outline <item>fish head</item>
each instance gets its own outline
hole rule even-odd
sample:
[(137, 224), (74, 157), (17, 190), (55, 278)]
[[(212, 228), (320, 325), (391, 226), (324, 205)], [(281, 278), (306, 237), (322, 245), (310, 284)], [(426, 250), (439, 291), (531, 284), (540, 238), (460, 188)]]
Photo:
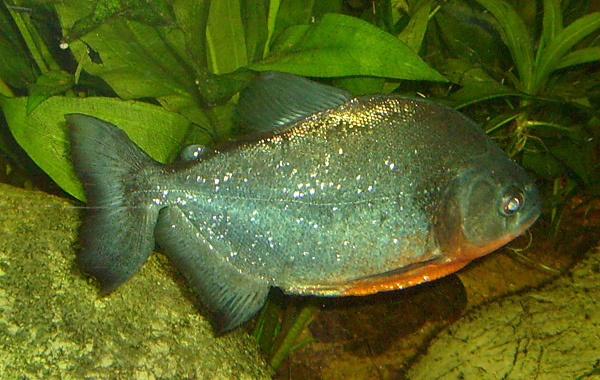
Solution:
[(467, 262), (498, 249), (520, 235), (535, 222), (541, 212), (541, 203), (536, 185), (524, 170), (503, 154), (498, 157), (480, 157), (458, 173), (447, 192), (436, 216), (433, 231), (437, 247), (444, 258), (456, 262)]
[(433, 220), (426, 238), (424, 253), (410, 262), (394, 263), (389, 271), (357, 278), (338, 284), (303, 289), (303, 293), (326, 295), (364, 295), (379, 292), (406, 288), (434, 280), (458, 271), (472, 261), (498, 249), (526, 231), (540, 215), (541, 203), (536, 185), (521, 167), (517, 165), (496, 146), (490, 154), (485, 154), (468, 162), (459, 163), (459, 169), (446, 171), (451, 174), (440, 181), (447, 185), (439, 193), (427, 191), (429, 198), (425, 203), (431, 203)]

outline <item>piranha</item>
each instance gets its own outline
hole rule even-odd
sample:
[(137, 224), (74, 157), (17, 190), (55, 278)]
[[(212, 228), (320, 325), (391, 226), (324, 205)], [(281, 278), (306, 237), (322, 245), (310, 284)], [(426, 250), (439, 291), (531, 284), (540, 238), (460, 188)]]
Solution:
[(178, 268), (202, 303), (213, 313), (221, 331), (231, 330), (251, 318), (263, 305), (271, 287), (278, 287), (288, 294), (331, 296), (363, 295), (409, 287), (453, 273), (475, 259), (496, 250), (524, 232), (539, 216), (541, 204), (536, 186), (524, 170), (512, 161), (474, 122), (453, 109), (422, 99), (388, 95), (351, 96), (348, 92), (288, 74), (270, 72), (261, 74), (241, 95), (238, 107), (241, 123), (256, 131), (242, 139), (211, 147), (195, 146), (185, 148), (177, 161), (166, 166), (155, 161), (135, 145), (122, 130), (107, 122), (82, 114), (66, 114), (74, 168), (84, 187), (88, 203), (81, 231), (80, 268), (98, 279), (105, 293), (114, 290), (137, 272), (157, 245)]

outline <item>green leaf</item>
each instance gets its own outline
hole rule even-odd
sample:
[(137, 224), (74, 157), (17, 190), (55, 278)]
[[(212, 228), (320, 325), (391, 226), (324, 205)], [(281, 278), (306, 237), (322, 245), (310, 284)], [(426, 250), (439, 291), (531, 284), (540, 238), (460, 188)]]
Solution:
[(76, 21), (68, 31), (64, 39), (65, 42), (70, 42), (94, 30), (110, 20), (121, 19), (125, 19), (135, 20), (148, 25), (171, 25), (174, 21), (172, 10), (165, 0), (155, 0), (151, 1), (139, 0), (98, 0), (94, 3), (90, 1), (89, 3), (93, 5), (93, 9), (87, 14)]
[(533, 85), (533, 49), (530, 36), (524, 22), (510, 5), (500, 0), (475, 0), (491, 12), (497, 21), (497, 27), (504, 42), (508, 47), (510, 51), (519, 74), (522, 85), (522, 90), (530, 93)]
[(267, 36), (264, 47), (261, 59), (267, 56), (270, 48), (271, 43), (275, 30), (277, 18), (278, 14), (279, 14), (280, 0), (269, 0), (267, 15)]
[(432, 0), (427, 0), (420, 3), (420, 5), (412, 15), (409, 22), (398, 37), (402, 41), (415, 52), (419, 52), (427, 27), (429, 20), (429, 14), (431, 7)]
[(239, 0), (221, 0), (211, 2), (206, 33), (209, 59), (209, 68), (213, 73), (218, 74), (228, 73), (232, 72), (248, 63), (248, 59), (243, 25), (241, 17), (241, 10)]
[[(193, 93), (194, 89), (193, 79), (182, 65), (170, 46), (166, 44), (164, 37), (156, 28), (133, 21), (125, 20), (118, 20), (103, 24), (93, 33), (85, 35), (81, 39), (84, 43), (75, 40), (69, 45), (74, 55), (83, 64), (83, 68), (91, 74), (100, 76), (110, 85), (121, 98), (128, 99), (147, 97), (158, 97), (175, 94), (185, 96)], [(79, 13), (75, 7), (57, 6), (63, 27), (68, 28), (78, 17)], [(99, 54), (102, 63), (98, 64), (91, 61), (88, 56), (88, 48), (86, 44)]]
[(261, 71), (271, 70), (287, 72), (299, 75), (318, 77), (361, 76), (372, 76), (404, 79), (446, 81), (444, 77), (425, 63), (420, 57), (407, 46), (393, 36), (366, 22), (353, 17), (336, 14), (326, 14), (321, 21), (311, 25), (302, 25), (289, 28), (278, 41), (269, 58), (249, 66), (250, 69)]
[(374, 94), (385, 93), (384, 89), (385, 79), (376, 77), (368, 77), (354, 76), (352, 77), (345, 77), (337, 78), (333, 80), (333, 84), (337, 87), (343, 88), (347, 90), (355, 96), (358, 96), (368, 94)]
[(481, 66), (473, 63), (464, 59), (445, 59), (438, 69), (448, 78), (455, 83), (459, 84), (464, 87), (469, 85), (481, 83), (482, 82), (489, 86), (494, 87), (498, 84)]
[[(298, 25), (310, 23), (313, 13), (313, 9), (315, 4), (315, 0), (288, 0), (278, 1), (272, 0), (269, 16), (269, 23), (274, 22), (273, 27), (269, 26), (269, 31), (273, 28), (273, 32), (270, 38), (278, 39), (282, 32), (290, 27)], [(275, 14), (272, 14), (272, 8), (276, 5)], [(272, 16), (276, 16), (274, 20), (272, 20)]]
[(557, 70), (563, 68), (580, 64), (600, 61), (600, 47), (591, 47), (589, 48), (584, 48), (573, 51), (563, 56), (558, 63), (556, 67)]
[(56, 71), (52, 70), (45, 73), (38, 77), (35, 84), (30, 87), (27, 108), (27, 114), (31, 113), (37, 106), (45, 100), (54, 95), (60, 94), (69, 89), (75, 84), (73, 75), (64, 71)]
[(446, 77), (463, 87), (447, 98), (440, 101), (449, 104), (456, 108), (463, 108), (472, 104), (496, 98), (510, 96), (516, 96), (523, 97), (527, 95), (519, 91), (498, 83), (479, 66), (467, 61), (459, 59), (447, 59), (440, 68)]
[(544, 49), (555, 37), (563, 29), (561, 9), (560, 8), (560, 0), (544, 0), (544, 5), (543, 24), (542, 35), (540, 39), (538, 49), (537, 51), (536, 64), (538, 63)]
[(241, 11), (242, 19), (244, 22), (244, 29), (246, 45), (246, 51), (249, 62), (253, 62), (262, 59), (268, 32), (267, 26), (268, 22), (268, 8), (269, 4), (268, 0), (241, 0)]
[(151, 156), (161, 162), (169, 162), (177, 153), (190, 124), (188, 120), (176, 114), (165, 111), (162, 107), (135, 101), (123, 101), (113, 98), (79, 98), (51, 97), (37, 107), (31, 114), (27, 113), (28, 98), (0, 98), (0, 103), (10, 129), (16, 140), (38, 166), (44, 170), (53, 180), (67, 192), (80, 200), (84, 200), (84, 194), (81, 185), (74, 172), (71, 164), (64, 115), (70, 113), (81, 113), (91, 115), (115, 124), (127, 132), (130, 138)]
[(485, 67), (491, 70), (497, 70), (510, 64), (510, 56), (505, 44), (501, 40), (500, 36), (493, 26), (493, 18), (489, 13), (474, 9), (464, 2), (444, 2), (435, 14), (434, 20), (436, 28), (435, 33), (430, 33), (430, 39), (439, 38), (437, 50), (442, 57), (455, 58)]
[(325, 14), (332, 13), (344, 13), (344, 6), (347, 0), (333, 0), (321, 1), (310, 0), (306, 1), (315, 3), (312, 7), (312, 13), (310, 16), (310, 21), (313, 22), (322, 18)]
[[(39, 71), (44, 72), (50, 70), (57, 70), (60, 68), (51, 54), (38, 30), (34, 24), (30, 12), (24, 12), (20, 7), (10, 7), (6, 6), (7, 10), (10, 14), (14, 23), (18, 29), (18, 38), (26, 45), (27, 53), (32, 59), (38, 67)], [(45, 13), (44, 6), (41, 7), (41, 14)]]
[[(4, 9), (0, 9), (0, 79), (15, 88), (24, 89), (31, 83), (35, 82), (35, 76), (28, 58), (29, 54), (18, 37), (19, 33), (12, 20)], [(0, 7), (4, 7), (3, 3)]]
[(377, 17), (377, 26), (384, 30), (388, 32), (392, 32), (393, 28), (393, 16), (392, 9), (391, 0), (373, 0), (372, 2), (373, 6), (372, 7), (373, 11)]
[(173, 4), (173, 10), (177, 24), (183, 33), (186, 54), (196, 71), (209, 68), (206, 56), (207, 47), (206, 36), (206, 27), (208, 20), (210, 0), (175, 0)]
[[(195, 83), (196, 79), (186, 52), (187, 47), (184, 36), (193, 33), (194, 26), (188, 24), (184, 33), (178, 29), (157, 27), (125, 19), (109, 21), (101, 25), (92, 33), (87, 34), (69, 44), (74, 56), (88, 73), (99, 76), (110, 85), (120, 98), (125, 99), (154, 98), (170, 107), (170, 111), (185, 113), (194, 123), (209, 127), (209, 122), (200, 105), (199, 89)], [(83, 6), (89, 3), (72, 0), (67, 0), (55, 5), (63, 28), (68, 30), (74, 23), (90, 11)], [(198, 82), (207, 87), (212, 83), (203, 78)], [(93, 61), (90, 57), (90, 48), (99, 56)]]
[(502, 85), (496, 82), (491, 81), (489, 82), (483, 82), (473, 83), (464, 87), (447, 98), (447, 101), (455, 108), (459, 109), (483, 101), (497, 98), (510, 96), (529, 97), (523, 93)]
[(559, 33), (555, 37), (545, 48), (536, 71), (535, 85), (534, 89), (539, 89), (545, 82), (550, 74), (558, 68), (562, 57), (571, 49), (584, 38), (595, 31), (600, 27), (600, 12), (596, 12), (585, 16), (575, 21), (566, 27)]

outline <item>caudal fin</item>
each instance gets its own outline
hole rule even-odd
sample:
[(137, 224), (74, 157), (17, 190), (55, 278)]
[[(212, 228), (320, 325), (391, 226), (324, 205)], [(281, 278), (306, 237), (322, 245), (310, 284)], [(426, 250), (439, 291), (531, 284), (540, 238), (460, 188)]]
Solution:
[(65, 116), (69, 126), (72, 159), (76, 173), (83, 184), (87, 200), (87, 212), (80, 232), (82, 248), (78, 258), (80, 267), (100, 281), (103, 291), (110, 292), (127, 280), (144, 264), (154, 247), (154, 238), (153, 231), (157, 221), (159, 209), (142, 190), (136, 180), (146, 168), (159, 165), (133, 143), (123, 131), (111, 124), (93, 117), (80, 114), (70, 114)]

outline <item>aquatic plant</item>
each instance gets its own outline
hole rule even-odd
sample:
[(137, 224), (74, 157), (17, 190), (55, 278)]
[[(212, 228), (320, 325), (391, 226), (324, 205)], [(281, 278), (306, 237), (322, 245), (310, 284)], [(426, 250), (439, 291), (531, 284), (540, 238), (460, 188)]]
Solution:
[[(73, 112), (89, 113), (118, 125), (128, 132), (134, 141), (158, 161), (169, 161), (185, 143), (207, 143), (224, 140), (231, 135), (234, 95), (252, 76), (251, 70), (276, 70), (317, 77), (335, 77), (361, 75), (391, 78), (445, 81), (444, 77), (430, 67), (412, 50), (393, 36), (364, 21), (324, 9), (303, 20), (289, 18), (299, 7), (278, 11), (279, 1), (210, 1), (181, 0), (173, 2), (111, 1), (86, 2), (68, 0), (53, 4), (41, 1), (28, 6), (14, 1), (4, 1), (1, 24), (5, 38), (0, 46), (2, 56), (12, 58), (1, 61), (0, 71), (3, 93), (0, 104), (15, 139), (36, 163), (66, 191), (77, 198), (83, 199), (83, 192), (72, 172), (65, 142), (63, 114)], [(168, 137), (157, 146), (153, 135), (159, 131)], [(60, 25), (64, 33), (58, 36), (53, 26)], [(132, 99), (153, 100), (141, 104)]]

